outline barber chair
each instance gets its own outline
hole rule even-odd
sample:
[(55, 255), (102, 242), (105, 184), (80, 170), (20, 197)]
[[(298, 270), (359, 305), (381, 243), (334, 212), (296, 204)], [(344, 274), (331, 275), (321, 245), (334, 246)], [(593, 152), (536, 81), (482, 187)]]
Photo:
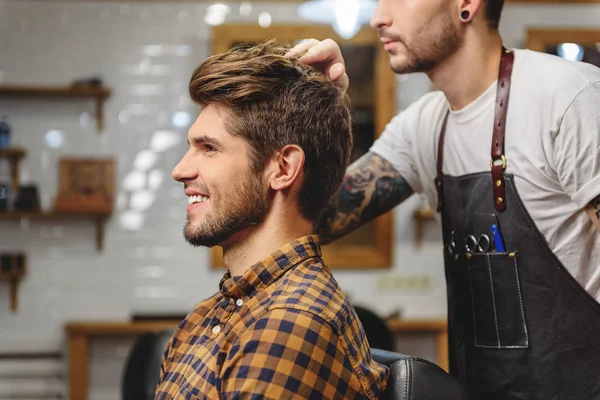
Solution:
[(173, 329), (156, 332), (147, 332), (140, 335), (130, 351), (125, 367), (124, 374), (122, 380), (122, 400), (153, 400), (157, 383), (160, 377), (160, 368), (163, 354), (171, 337), (176, 330)]
[(382, 400), (468, 400), (469, 396), (467, 390), (459, 380), (445, 372), (442, 368), (433, 363), (420, 358), (383, 350), (372, 348), (371, 351), (374, 361), (387, 366), (390, 370), (390, 374), (385, 392)]
[[(468, 396), (466, 390), (459, 381), (431, 362), (418, 358), (379, 349), (371, 349), (373, 357), (378, 363), (388, 366), (390, 370), (390, 375), (383, 399), (396, 400), (467, 400)], [(142, 334), (134, 345), (127, 360), (122, 385), (122, 400), (153, 400), (155, 389), (159, 379), (161, 358), (168, 342), (174, 331), (168, 330), (159, 332), (149, 332)]]
[(379, 349), (390, 351), (394, 351), (394, 337), (386, 322), (377, 315), (376, 313), (369, 309), (358, 305), (352, 305), (361, 323), (370, 346)]

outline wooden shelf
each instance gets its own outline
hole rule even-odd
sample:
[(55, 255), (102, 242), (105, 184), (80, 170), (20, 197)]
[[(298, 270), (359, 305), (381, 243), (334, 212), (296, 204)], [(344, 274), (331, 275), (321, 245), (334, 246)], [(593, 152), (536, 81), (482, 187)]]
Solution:
[(24, 157), (25, 157), (26, 153), (24, 149), (18, 148), (10, 148), (6, 149), (0, 149), (0, 158), (6, 158), (10, 160), (14, 159), (19, 160)]
[(102, 86), (88, 85), (79, 85), (55, 86), (35, 86), (13, 85), (0, 85), (0, 97), (52, 97), (75, 98), (93, 98), (96, 102), (96, 113), (97, 127), (99, 131), (103, 130), (104, 123), (103, 118), (104, 116), (103, 107), (105, 99), (110, 96), (111, 92), (108, 88)]
[(0, 212), (0, 221), (5, 221), (25, 219), (41, 220), (42, 219), (71, 219), (90, 218), (94, 220), (96, 225), (96, 246), (98, 251), (103, 250), (104, 240), (104, 225), (110, 214), (106, 212), (59, 212), (53, 211), (47, 212), (41, 211), (37, 212), (31, 211), (11, 211), (7, 212)]
[[(96, 246), (98, 251), (103, 250), (104, 240), (104, 233), (105, 221), (110, 216), (111, 212), (107, 210), (99, 211), (75, 212), (63, 211), (24, 211), (12, 210), (10, 211), (0, 211), (0, 221), (27, 219), (63, 219), (90, 218), (94, 220), (96, 225)], [(5, 158), (9, 159), (11, 166), (11, 183), (15, 194), (19, 193), (19, 162), (26, 154), (25, 150), (18, 148), (9, 148), (7, 149), (0, 149), (0, 159)]]
[(106, 98), (111, 94), (110, 90), (102, 86), (88, 85), (53, 86), (32, 86), (10, 85), (2, 85), (0, 88), (0, 95), (9, 96), (26, 96), (49, 97), (93, 97)]
[(422, 246), (424, 223), (427, 221), (435, 219), (435, 212), (428, 207), (423, 208), (417, 209), (414, 213), (416, 235), (416, 247), (419, 248)]

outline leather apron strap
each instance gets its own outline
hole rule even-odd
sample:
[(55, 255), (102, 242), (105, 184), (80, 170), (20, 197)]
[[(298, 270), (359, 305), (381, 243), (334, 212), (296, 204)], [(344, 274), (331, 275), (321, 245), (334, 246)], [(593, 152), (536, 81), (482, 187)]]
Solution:
[[(506, 203), (504, 173), (507, 164), (504, 152), (504, 143), (506, 120), (510, 90), (511, 78), (514, 61), (514, 53), (502, 47), (502, 52), (498, 78), (496, 101), (490, 163), (492, 179), (493, 179), (494, 205), (496, 210), (502, 213), (506, 208)], [(442, 183), (443, 169), (443, 154), (444, 142), (449, 110), (444, 119), (439, 137), (437, 161), (437, 175), (435, 182), (438, 193), (438, 212), (442, 211), (443, 187)]]

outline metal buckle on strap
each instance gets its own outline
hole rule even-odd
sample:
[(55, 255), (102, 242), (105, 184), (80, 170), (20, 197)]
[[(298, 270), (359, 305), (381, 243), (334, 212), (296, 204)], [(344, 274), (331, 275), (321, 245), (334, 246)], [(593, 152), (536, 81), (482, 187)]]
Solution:
[[(492, 168), (495, 166), (501, 165), (504, 171), (506, 169), (506, 165), (507, 165), (505, 156), (503, 155), (501, 155), (500, 159), (491, 159), (490, 162), (490, 168)], [(502, 164), (496, 164), (494, 163), (501, 160)]]

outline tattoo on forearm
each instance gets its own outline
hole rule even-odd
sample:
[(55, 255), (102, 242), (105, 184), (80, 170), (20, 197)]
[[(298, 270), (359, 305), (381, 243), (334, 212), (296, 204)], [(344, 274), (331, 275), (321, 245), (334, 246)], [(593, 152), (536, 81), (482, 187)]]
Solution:
[(373, 153), (368, 152), (349, 167), (344, 182), (322, 215), (316, 230), (323, 244), (331, 242), (347, 234), (363, 224), (387, 212), (411, 195), (413, 191), (408, 184), (393, 167), (390, 163)]
[(596, 216), (596, 217), (600, 219), (600, 196), (598, 196), (590, 202), (590, 208), (591, 206), (593, 210)]
[(590, 216), (594, 225), (599, 233), (600, 233), (600, 195), (599, 195), (590, 202), (586, 210)]

